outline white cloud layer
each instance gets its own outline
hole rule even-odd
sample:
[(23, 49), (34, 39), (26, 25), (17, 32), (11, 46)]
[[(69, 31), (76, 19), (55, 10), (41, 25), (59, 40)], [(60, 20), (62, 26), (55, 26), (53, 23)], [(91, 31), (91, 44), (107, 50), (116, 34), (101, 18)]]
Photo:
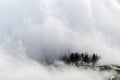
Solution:
[(95, 80), (99, 78), (99, 80), (104, 80), (98, 72), (90, 71), (89, 70), (85, 71), (78, 70), (75, 68), (69, 68), (65, 67), (63, 71), (58, 70), (54, 69), (50, 71), (44, 66), (39, 63), (46, 58), (49, 60), (58, 58), (60, 55), (68, 53), (70, 51), (76, 51), (93, 53), (94, 52), (100, 55), (101, 57), (99, 64), (120, 64), (119, 60), (120, 60), (120, 23), (119, 24), (120, 18), (120, 3), (116, 0), (33, 0), (0, 0), (0, 80), (74, 80)]

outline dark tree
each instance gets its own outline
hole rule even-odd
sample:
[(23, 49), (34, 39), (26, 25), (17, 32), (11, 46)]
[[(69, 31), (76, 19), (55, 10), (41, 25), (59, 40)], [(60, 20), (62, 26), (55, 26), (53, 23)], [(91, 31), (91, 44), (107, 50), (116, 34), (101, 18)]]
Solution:
[(83, 53), (79, 54), (77, 51), (76, 53), (72, 53), (69, 55), (65, 55), (60, 59), (63, 61), (67, 64), (75, 64), (76, 66), (80, 65), (84, 65), (86, 62), (89, 66), (89, 63), (93, 63), (91, 64), (95, 65), (97, 61), (98, 61), (100, 57), (94, 53), (93, 54), (92, 56), (88, 55), (88, 53)]
[(84, 57), (84, 53), (81, 53), (81, 57), (83, 58)]
[(81, 53), (80, 58), (81, 56), (80, 60), (82, 63), (85, 55), (84, 54), (84, 53)]
[(77, 53), (75, 53), (75, 60), (77, 63), (80, 59), (80, 55)]
[(98, 61), (100, 57), (93, 53), (92, 58), (92, 60), (91, 60), (93, 64), (94, 65), (95, 65), (97, 61)]
[(72, 52), (70, 56), (70, 60), (73, 64), (75, 61), (75, 54), (73, 53)]
[(89, 58), (88, 54), (85, 54), (84, 59), (83, 57), (83, 61), (86, 63), (89, 63)]

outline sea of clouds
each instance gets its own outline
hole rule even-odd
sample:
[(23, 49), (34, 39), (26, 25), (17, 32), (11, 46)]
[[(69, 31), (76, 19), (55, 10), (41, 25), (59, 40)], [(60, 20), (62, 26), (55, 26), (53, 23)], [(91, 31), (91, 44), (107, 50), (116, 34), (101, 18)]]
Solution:
[(42, 64), (48, 60), (51, 64), (58, 59), (62, 55), (72, 52), (88, 52), (89, 54), (96, 53), (102, 57), (98, 63), (99, 64), (120, 64), (119, 59), (120, 61), (120, 21), (120, 1), (116, 0), (33, 0), (0, 0), (0, 80), (97, 80), (106, 80), (111, 73), (101, 73), (96, 71), (90, 70), (79, 69), (73, 66), (74, 67), (63, 66), (59, 68), (52, 66), (46, 66)]

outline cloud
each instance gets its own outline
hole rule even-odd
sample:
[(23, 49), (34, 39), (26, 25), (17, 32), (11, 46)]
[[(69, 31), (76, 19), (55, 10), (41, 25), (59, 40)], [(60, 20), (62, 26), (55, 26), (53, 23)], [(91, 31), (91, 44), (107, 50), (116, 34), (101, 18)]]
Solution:
[[(96, 78), (92, 79), (87, 73), (90, 72), (82, 71), (86, 74), (82, 74), (82, 72), (77, 70), (74, 68), (70, 71), (66, 70), (62, 71), (55, 70), (51, 71), (46, 71), (46, 67), (38, 63), (40, 63), (45, 59), (52, 61), (57, 59), (58, 57), (71, 51), (78, 51), (83, 52), (94, 53), (92, 52), (99, 54), (101, 57), (99, 64), (119, 64), (120, 48), (119, 43), (120, 45), (119, 38), (119, 26), (120, 26), (119, 22), (120, 18), (119, 16), (120, 10), (119, 6), (120, 6), (117, 0), (64, 0), (27, 0), (0, 0), (0, 56), (0, 70), (2, 70), (2, 74), (1, 72), (0, 75), (4, 77), (0, 77), (2, 80), (6, 80), (10, 79), (14, 80), (41, 79), (45, 80), (49, 79), (53, 80), (56, 79), (56, 80), (60, 78), (60, 79), (65, 80), (69, 79), (68, 73), (70, 73), (71, 77), (71, 79), (75, 78), (76, 80), (79, 79), (88, 80), (86, 79), (96, 80)], [(89, 71), (92, 73), (91, 76), (95, 75), (96, 77), (100, 77), (99, 74), (94, 74), (94, 71)], [(80, 74), (84, 76), (88, 76), (89, 77), (84, 77), (77, 75), (72, 75), (74, 74)], [(58, 76), (61, 75), (65, 77), (63, 78)], [(46, 75), (44, 76), (41, 74), (45, 73)], [(102, 80), (101, 78), (98, 79)]]

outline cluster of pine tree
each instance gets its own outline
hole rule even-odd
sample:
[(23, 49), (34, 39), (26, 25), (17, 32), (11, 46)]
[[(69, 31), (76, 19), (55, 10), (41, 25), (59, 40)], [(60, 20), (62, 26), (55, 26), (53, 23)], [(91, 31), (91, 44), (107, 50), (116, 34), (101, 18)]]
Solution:
[(70, 55), (66, 55), (61, 58), (61, 60), (65, 62), (67, 64), (72, 64), (79, 65), (90, 64), (95, 65), (96, 63), (100, 58), (97, 54), (93, 53), (94, 54), (90, 55), (87, 53), (82, 53), (80, 54), (76, 52), (77, 53), (71, 53)]

